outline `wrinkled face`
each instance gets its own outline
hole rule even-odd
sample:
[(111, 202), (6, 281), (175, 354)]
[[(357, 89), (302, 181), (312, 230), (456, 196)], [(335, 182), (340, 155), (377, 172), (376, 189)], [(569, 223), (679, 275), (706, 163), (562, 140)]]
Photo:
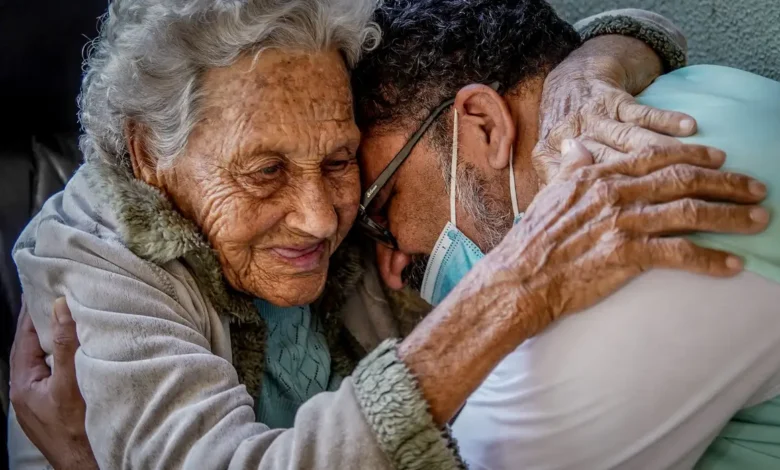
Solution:
[(360, 194), (359, 172), (355, 154), (361, 137), (353, 119), (352, 100), (348, 73), (340, 55), (336, 51), (319, 53), (268, 50), (261, 53), (253, 64), (253, 57), (245, 57), (228, 67), (208, 71), (203, 78), (203, 117), (190, 136), (186, 149), (171, 168), (157, 171), (161, 184), (183, 213), (196, 222), (218, 253), (224, 273), (234, 288), (281, 306), (299, 305), (312, 302), (320, 295), (326, 279), (329, 258), (348, 232), (356, 216)]

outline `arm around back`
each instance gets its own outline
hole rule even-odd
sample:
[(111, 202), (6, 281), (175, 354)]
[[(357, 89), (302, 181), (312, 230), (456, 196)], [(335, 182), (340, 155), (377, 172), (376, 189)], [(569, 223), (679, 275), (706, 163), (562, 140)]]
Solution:
[[(112, 215), (93, 199), (83, 174), (77, 175), (63, 194), (55, 196), (27, 228), (14, 251), (29, 308), (45, 352), (52, 353), (48, 313), (56, 297), (66, 296), (82, 344), (75, 359), (78, 381), (87, 406), (86, 429), (97, 460), (102, 468), (458, 468), (459, 461), (428, 415), (411, 377), (395, 374), (412, 385), (404, 396), (396, 399), (393, 390), (371, 390), (378, 368), (366, 361), (357, 374), (364, 380), (346, 379), (338, 391), (317, 396), (299, 410), (294, 429), (272, 430), (255, 420), (253, 399), (239, 381), (232, 362), (227, 322), (216, 313), (184, 265), (176, 261), (158, 265), (137, 257), (120, 241)], [(386, 412), (394, 409), (382, 400), (368, 412), (363, 411), (367, 396), (378, 397), (387, 391), (386, 401), (397, 403), (395, 411), (410, 409), (428, 418), (428, 422), (388, 424)], [(393, 357), (393, 347), (383, 357)]]

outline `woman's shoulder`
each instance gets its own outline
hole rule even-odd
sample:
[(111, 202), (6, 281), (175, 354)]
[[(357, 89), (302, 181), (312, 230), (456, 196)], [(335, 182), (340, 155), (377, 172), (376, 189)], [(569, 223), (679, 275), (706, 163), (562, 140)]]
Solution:
[(99, 187), (95, 185), (89, 166), (85, 165), (80, 168), (62, 191), (52, 196), (43, 206), (41, 210), (26, 226), (14, 246), (13, 253), (20, 275), (24, 276), (32, 265), (39, 263), (53, 266), (68, 261), (109, 272), (122, 273), (154, 283), (160, 276), (160, 269), (135, 254), (128, 248), (117, 215)]
[[(48, 313), (49, 307), (56, 297), (78, 298), (79, 302), (93, 309), (130, 313), (137, 312), (139, 304), (148, 304), (153, 298), (158, 308), (182, 313), (183, 321), (200, 330), (216, 318), (213, 308), (201, 291), (190, 269), (176, 256), (166, 259), (150, 259), (139, 254), (128, 241), (128, 235), (134, 235), (123, 220), (128, 215), (117, 212), (117, 201), (112, 201), (123, 189), (107, 181), (96, 182), (97, 175), (89, 165), (84, 165), (74, 176), (63, 191), (51, 197), (24, 230), (14, 248), (13, 255), (28, 306), (33, 312), (33, 303), (40, 304), (35, 310)], [(114, 195), (106, 195), (113, 187)], [(134, 236), (144, 238), (136, 232)]]

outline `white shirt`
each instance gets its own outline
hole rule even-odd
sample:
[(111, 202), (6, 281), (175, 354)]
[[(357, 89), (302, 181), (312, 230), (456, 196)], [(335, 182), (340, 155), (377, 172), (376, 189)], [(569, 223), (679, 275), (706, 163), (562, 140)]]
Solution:
[(509, 354), (470, 399), (452, 428), (464, 457), (472, 469), (578, 469), (686, 469), (692, 467), (723, 426), (739, 409), (754, 405), (780, 395), (780, 284), (746, 271), (733, 279), (716, 279), (680, 272), (658, 270), (647, 273), (587, 311), (564, 319)]

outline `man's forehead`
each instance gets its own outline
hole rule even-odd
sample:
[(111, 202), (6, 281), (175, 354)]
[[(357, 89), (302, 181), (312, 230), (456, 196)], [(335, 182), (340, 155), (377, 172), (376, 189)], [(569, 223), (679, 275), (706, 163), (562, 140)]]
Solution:
[(369, 128), (362, 133), (359, 154), (359, 160), (364, 187), (367, 187), (374, 182), (406, 142), (405, 134), (397, 130), (393, 132), (385, 129)]
[[(407, 143), (416, 130), (415, 126), (374, 126), (363, 130), (359, 155), (363, 185), (369, 185), (375, 181), (381, 173)], [(412, 152), (401, 166), (398, 171), (407, 166), (410, 159), (420, 159), (420, 153), (426, 150), (428, 143), (428, 138), (426, 134), (415, 146)]]

